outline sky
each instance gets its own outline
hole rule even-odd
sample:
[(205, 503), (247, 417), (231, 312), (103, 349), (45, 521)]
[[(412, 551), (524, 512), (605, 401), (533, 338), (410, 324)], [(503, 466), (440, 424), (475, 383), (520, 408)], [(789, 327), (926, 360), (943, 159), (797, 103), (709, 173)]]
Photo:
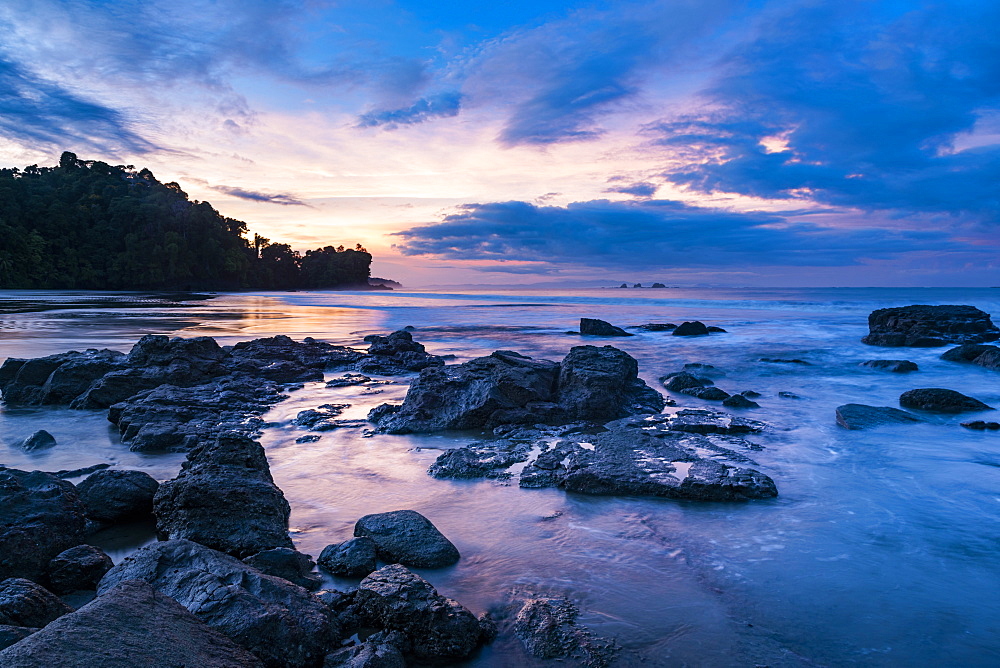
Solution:
[(65, 149), (83, 158), (145, 167), (265, 237), (301, 249), (360, 242), (374, 254), (373, 273), (411, 286), (463, 284), (609, 284), (659, 281), (671, 285), (823, 286), (1000, 286), (1000, 4), (995, 0), (688, 0), (585, 2), (542, 0), (487, 3), (403, 0), (171, 0), (4, 0), (0, 5), (0, 166), (53, 165)]

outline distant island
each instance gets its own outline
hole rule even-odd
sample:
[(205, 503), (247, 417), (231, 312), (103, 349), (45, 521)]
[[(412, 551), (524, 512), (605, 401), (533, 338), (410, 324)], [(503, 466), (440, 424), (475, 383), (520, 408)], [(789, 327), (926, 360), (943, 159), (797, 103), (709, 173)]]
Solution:
[(223, 216), (207, 202), (192, 201), (176, 182), (160, 183), (149, 170), (82, 159), (65, 151), (56, 167), (0, 168), (0, 289), (179, 290), (277, 290), (334, 288), (391, 289), (392, 281), (369, 283), (371, 256), (359, 243), (353, 248), (327, 246), (300, 254), (285, 243), (274, 243), (258, 234), (248, 240), (246, 222)]

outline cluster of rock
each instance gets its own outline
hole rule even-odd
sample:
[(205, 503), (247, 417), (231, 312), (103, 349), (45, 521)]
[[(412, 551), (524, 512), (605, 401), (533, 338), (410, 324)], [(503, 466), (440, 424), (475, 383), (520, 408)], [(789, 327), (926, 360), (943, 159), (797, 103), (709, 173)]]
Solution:
[[(703, 336), (712, 333), (726, 333), (725, 329), (715, 326), (707, 326), (699, 321), (689, 321), (678, 325), (671, 323), (650, 323), (633, 327), (645, 331), (671, 331), (673, 336)], [(579, 334), (583, 335), (608, 337), (615, 336), (633, 336), (633, 334), (621, 328), (599, 319), (581, 318), (579, 330)]]
[[(929, 413), (944, 414), (954, 414), (987, 410), (992, 410), (990, 406), (976, 399), (953, 390), (942, 388), (919, 388), (902, 393), (899, 398), (899, 402), (902, 407)], [(872, 406), (854, 403), (842, 405), (836, 409), (836, 419), (838, 424), (844, 428), (853, 430), (870, 428), (890, 424), (908, 424), (927, 421), (922, 416), (896, 408), (881, 406)]]
[(700, 363), (685, 364), (681, 371), (671, 373), (661, 377), (660, 381), (667, 390), (672, 392), (686, 395), (709, 401), (720, 401), (725, 407), (738, 409), (759, 408), (759, 404), (751, 399), (761, 396), (755, 391), (744, 391), (740, 393), (731, 394), (715, 386), (714, 380), (703, 375), (697, 375), (691, 372), (706, 373), (713, 373), (718, 371), (714, 366)]
[(940, 356), (942, 360), (972, 364), (993, 370), (1000, 370), (1000, 347), (992, 345), (978, 344), (966, 344), (950, 349)]
[(127, 355), (106, 349), (64, 353), (36, 359), (8, 358), (0, 368), (0, 392), (8, 405), (68, 404), (76, 408), (107, 408), (109, 420), (116, 425), (132, 451), (187, 451), (228, 431), (253, 436), (264, 425), (258, 416), (285, 396), (281, 392), (291, 385), (322, 380), (325, 369), (358, 369), (392, 375), (409, 373), (445, 363), (441, 358), (430, 354), (404, 330), (385, 336), (367, 337), (371, 344), (367, 353), (307, 338), (299, 343), (283, 335), (239, 343), (231, 347), (221, 347), (212, 337), (178, 338), (154, 335), (144, 336)]
[(892, 347), (932, 347), (953, 344), (983, 343), (1000, 339), (1000, 330), (995, 326), (986, 312), (969, 305), (945, 305), (941, 306), (913, 305), (875, 310), (869, 316), (869, 334), (862, 338), (862, 342), (870, 345)]

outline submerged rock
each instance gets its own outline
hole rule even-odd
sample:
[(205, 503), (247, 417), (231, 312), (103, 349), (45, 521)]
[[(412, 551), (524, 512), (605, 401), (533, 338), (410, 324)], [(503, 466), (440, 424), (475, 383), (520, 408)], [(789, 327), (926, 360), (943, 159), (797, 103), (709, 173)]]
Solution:
[(102, 578), (113, 566), (111, 558), (99, 548), (91, 545), (82, 544), (62, 552), (55, 557), (49, 562), (47, 570), (47, 577), (51, 590), (59, 594), (66, 594), (79, 590), (90, 590), (95, 589)]
[(852, 403), (839, 406), (836, 410), (836, 418), (837, 424), (846, 429), (853, 430), (860, 430), (890, 424), (911, 424), (925, 421), (920, 417), (893, 407), (879, 407)]
[(581, 335), (600, 336), (633, 336), (632, 334), (619, 327), (613, 325), (603, 320), (587, 318), (581, 318), (579, 329)]
[(118, 585), (77, 611), (59, 618), (43, 629), (1, 652), (0, 664), (7, 668), (80, 668), (87, 666), (98, 668), (135, 668), (142, 666), (217, 668), (257, 668), (263, 665), (258, 659), (222, 634), (208, 626), (171, 598), (160, 593), (144, 582), (130, 581)]
[(917, 409), (930, 412), (945, 413), (957, 413), (987, 410), (992, 410), (990, 406), (974, 398), (965, 395), (953, 390), (941, 388), (921, 388), (905, 392), (899, 397), (900, 405), (906, 408)]
[(264, 451), (259, 443), (241, 435), (223, 435), (213, 443), (199, 446), (190, 452), (177, 477), (161, 484), (154, 498), (154, 511), (159, 536), (171, 539), (188, 539), (241, 558), (272, 548), (294, 547), (288, 535), (288, 523), (290, 508), (281, 491), (273, 482)]
[(339, 634), (332, 612), (324, 603), (306, 590), (283, 579), (267, 575), (230, 556), (187, 540), (169, 540), (141, 548), (112, 569), (99, 584), (99, 600), (116, 586), (127, 581), (141, 580), (178, 602), (197, 617), (258, 657), (266, 666), (299, 668), (319, 665)]
[(649, 323), (636, 326), (636, 328), (646, 331), (658, 332), (663, 331), (671, 331), (676, 329), (677, 325), (672, 323)]
[(56, 445), (56, 440), (48, 431), (42, 430), (38, 430), (20, 442), (17, 447), (28, 452), (51, 448)]
[(497, 440), (471, 444), (467, 446), (444, 451), (428, 469), (428, 473), (434, 478), (451, 479), (501, 478), (510, 476), (502, 472), (513, 465), (527, 460), (530, 446), (524, 443), (501, 439)]
[(77, 492), (85, 506), (88, 518), (103, 523), (111, 524), (145, 518), (152, 515), (154, 497), (160, 484), (146, 472), (134, 470), (102, 470), (92, 474), (77, 485)]
[(72, 609), (51, 592), (32, 581), (21, 578), (10, 578), (0, 582), (0, 624), (12, 626), (40, 628), (68, 613), (72, 612)]
[(885, 371), (897, 373), (907, 373), (917, 371), (919, 368), (917, 364), (911, 361), (905, 360), (869, 360), (861, 363), (859, 366)]
[(1000, 423), (997, 422), (976, 420), (977, 421), (970, 421), (961, 423), (961, 426), (973, 430), (1000, 430)]
[(875, 310), (868, 316), (870, 333), (861, 339), (865, 344), (892, 347), (928, 347), (949, 344), (980, 343), (1000, 339), (1000, 330), (993, 323), (988, 314), (972, 306), (960, 305), (930, 306), (926, 304)]
[(727, 392), (715, 386), (703, 387), (698, 386), (683, 389), (679, 392), (684, 394), (705, 400), (714, 401), (723, 401), (732, 396)]
[(440, 568), (454, 564), (461, 558), (457, 549), (427, 518), (413, 510), (400, 510), (390, 512), (366, 515), (357, 521), (354, 531), (355, 536), (368, 536), (375, 543), (378, 555), (383, 561), (418, 568)]
[(513, 625), (514, 633), (522, 643), (529, 654), (539, 659), (574, 659), (581, 665), (591, 668), (602, 668), (611, 664), (618, 650), (615, 642), (595, 635), (577, 622), (579, 609), (565, 597), (537, 596), (523, 601), (517, 611)]

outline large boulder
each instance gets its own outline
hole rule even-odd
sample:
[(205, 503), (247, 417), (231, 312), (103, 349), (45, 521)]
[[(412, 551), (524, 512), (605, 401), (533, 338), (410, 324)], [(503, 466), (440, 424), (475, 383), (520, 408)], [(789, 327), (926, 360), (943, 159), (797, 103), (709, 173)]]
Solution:
[(284, 335), (237, 343), (231, 350), (229, 365), (232, 371), (282, 383), (304, 382), (322, 380), (323, 371), (344, 368), (363, 358), (363, 354), (346, 347), (334, 345), (307, 337), (300, 343)]
[(117, 351), (90, 349), (84, 352), (71, 351), (34, 359), (8, 358), (0, 368), (0, 390), (6, 403), (13, 405), (66, 404), (87, 390), (94, 381), (124, 364), (125, 355)]
[(99, 548), (91, 545), (82, 544), (62, 552), (50, 561), (47, 570), (47, 579), (51, 590), (59, 594), (66, 594), (79, 590), (95, 590), (102, 577), (114, 566), (111, 558)]
[(159, 536), (171, 539), (188, 539), (241, 558), (272, 548), (294, 547), (288, 535), (288, 523), (290, 508), (281, 491), (273, 482), (264, 451), (260, 444), (242, 435), (225, 433), (212, 443), (202, 444), (190, 452), (177, 477), (161, 484), (154, 498), (154, 511)]
[(104, 577), (97, 590), (102, 596), (121, 583), (131, 580), (141, 580), (176, 601), (204, 622), (254, 654), (268, 667), (306, 667), (319, 665), (339, 635), (332, 611), (324, 603), (306, 590), (283, 579), (267, 575), (230, 556), (186, 540), (173, 540), (148, 545), (127, 557)]
[(900, 405), (906, 408), (916, 409), (931, 412), (954, 414), (974, 411), (991, 410), (992, 407), (974, 398), (949, 389), (939, 388), (921, 388), (904, 392), (899, 399)]
[(34, 582), (21, 578), (10, 578), (0, 582), (0, 624), (24, 627), (42, 627), (73, 610), (55, 595)]
[(847, 430), (859, 430), (892, 424), (911, 424), (925, 421), (920, 417), (893, 407), (881, 407), (852, 403), (839, 406), (836, 410), (836, 423)]
[(376, 571), (361, 581), (356, 595), (359, 607), (368, 625), (402, 633), (409, 639), (410, 652), (418, 661), (433, 663), (455, 662), (466, 658), (478, 647), (482, 639), (482, 630), (479, 620), (458, 602), (440, 595), (430, 583), (399, 564), (393, 564)]
[(598, 336), (632, 336), (634, 335), (603, 320), (587, 318), (580, 318), (579, 330), (581, 335)]
[(558, 389), (558, 402), (571, 418), (602, 422), (640, 413), (658, 413), (665, 404), (663, 397), (638, 378), (638, 362), (625, 352), (611, 346), (577, 346), (572, 348), (559, 366)]
[(40, 471), (26, 472), (14, 469), (0, 470), (0, 578), (21, 577), (37, 581), (42, 578), (49, 561), (59, 553), (83, 542), (86, 534), (85, 508), (72, 484)]
[(1000, 339), (1000, 330), (992, 322), (989, 314), (973, 306), (959, 305), (930, 306), (925, 304), (876, 310), (869, 315), (869, 325), (870, 333), (861, 339), (864, 344), (892, 347), (929, 347), (949, 344), (980, 343)]
[(379, 558), (388, 563), (398, 563), (415, 568), (439, 568), (455, 564), (460, 558), (459, 550), (425, 517), (414, 510), (399, 510), (390, 512), (366, 515), (357, 521), (354, 531), (355, 536), (368, 536), (375, 544)]
[(146, 472), (135, 470), (101, 470), (92, 474), (77, 485), (77, 493), (86, 507), (86, 513), (89, 518), (101, 523), (112, 524), (149, 517), (152, 513), (153, 499), (159, 487), (159, 483)]
[(104, 594), (75, 612), (66, 615), (0, 653), (0, 664), (6, 668), (136, 668), (143, 666), (218, 668), (257, 668), (262, 666), (260, 660), (222, 634), (208, 626), (175, 601), (143, 582), (129, 581), (107, 590)]
[(366, 336), (364, 340), (371, 344), (368, 350), (368, 355), (361, 358), (355, 366), (359, 371), (387, 375), (395, 375), (409, 373), (431, 367), (444, 366), (444, 360), (440, 357), (427, 353), (423, 345), (413, 340), (412, 334), (406, 330), (398, 330), (386, 336), (372, 335)]

